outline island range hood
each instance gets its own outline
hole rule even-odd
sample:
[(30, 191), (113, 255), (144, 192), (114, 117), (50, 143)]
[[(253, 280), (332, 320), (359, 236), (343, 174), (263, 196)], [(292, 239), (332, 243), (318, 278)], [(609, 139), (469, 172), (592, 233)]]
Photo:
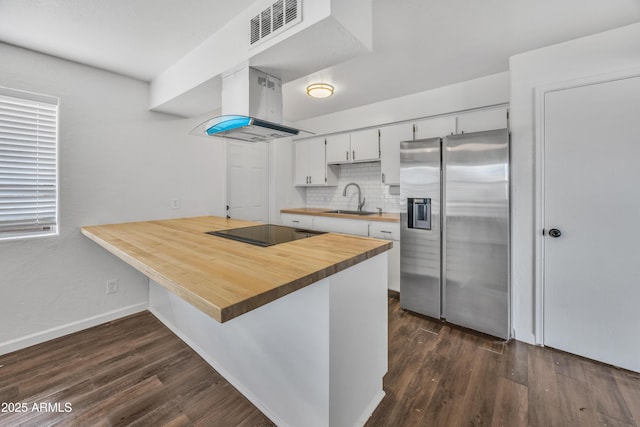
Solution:
[(246, 65), (222, 77), (222, 115), (205, 121), (194, 128), (189, 133), (200, 136), (220, 137), (249, 142), (269, 141), (276, 139), (298, 135), (301, 131), (280, 124), (282, 120), (282, 88), (280, 79)]

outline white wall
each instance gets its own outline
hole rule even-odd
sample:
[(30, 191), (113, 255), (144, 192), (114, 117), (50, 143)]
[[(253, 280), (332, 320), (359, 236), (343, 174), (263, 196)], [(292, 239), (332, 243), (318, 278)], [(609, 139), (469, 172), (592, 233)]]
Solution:
[(517, 339), (531, 343), (535, 342), (535, 239), (542, 231), (534, 229), (537, 210), (535, 203), (535, 142), (534, 91), (536, 87), (632, 68), (640, 66), (640, 23), (513, 56), (510, 60), (511, 92), (512, 171), (513, 179), (512, 212), (512, 251), (513, 315), (513, 322)]
[(325, 134), (375, 126), (419, 118), (427, 117), (486, 106), (502, 104), (509, 102), (509, 72), (504, 72), (460, 83), (396, 98), (321, 116), (294, 122), (291, 126), (318, 134)]
[[(147, 307), (147, 279), (81, 235), (78, 228), (83, 225), (223, 213), (224, 153), (222, 144), (215, 144), (207, 139), (187, 135), (189, 124), (175, 117), (148, 111), (149, 88), (147, 83), (0, 43), (0, 85), (60, 97), (59, 159), (60, 236), (0, 242), (0, 354), (57, 336), (72, 332)], [(118, 278), (120, 291), (106, 296), (106, 281)], [(173, 211), (170, 204), (173, 198), (180, 200), (181, 208)]]

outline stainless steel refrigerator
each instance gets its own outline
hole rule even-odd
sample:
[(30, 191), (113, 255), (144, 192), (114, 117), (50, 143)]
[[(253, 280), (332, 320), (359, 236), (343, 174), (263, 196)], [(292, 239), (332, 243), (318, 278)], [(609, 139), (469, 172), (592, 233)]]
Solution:
[(505, 339), (510, 337), (509, 234), (509, 135), (506, 129), (403, 142), (400, 147), (401, 271), (400, 303), (403, 308)]

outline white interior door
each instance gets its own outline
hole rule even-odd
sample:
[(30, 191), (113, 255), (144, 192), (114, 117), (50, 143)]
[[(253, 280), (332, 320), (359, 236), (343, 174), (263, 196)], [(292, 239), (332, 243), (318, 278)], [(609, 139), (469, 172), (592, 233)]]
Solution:
[(268, 144), (264, 142), (255, 143), (227, 141), (227, 215), (231, 218), (269, 223), (268, 199), (269, 195), (269, 178), (268, 167), (269, 161)]
[[(640, 76), (545, 93), (544, 101), (544, 226), (545, 230), (543, 272), (544, 302), (544, 344), (549, 346), (636, 371), (640, 371), (640, 115)], [(560, 236), (553, 236), (549, 229), (559, 230)]]

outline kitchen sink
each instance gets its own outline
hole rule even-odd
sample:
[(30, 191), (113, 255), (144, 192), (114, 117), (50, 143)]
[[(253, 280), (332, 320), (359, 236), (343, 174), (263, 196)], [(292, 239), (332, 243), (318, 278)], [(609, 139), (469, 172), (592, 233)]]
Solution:
[(327, 213), (341, 214), (358, 215), (373, 215), (378, 213), (376, 212), (363, 211), (345, 210), (334, 210), (330, 211), (325, 212)]

